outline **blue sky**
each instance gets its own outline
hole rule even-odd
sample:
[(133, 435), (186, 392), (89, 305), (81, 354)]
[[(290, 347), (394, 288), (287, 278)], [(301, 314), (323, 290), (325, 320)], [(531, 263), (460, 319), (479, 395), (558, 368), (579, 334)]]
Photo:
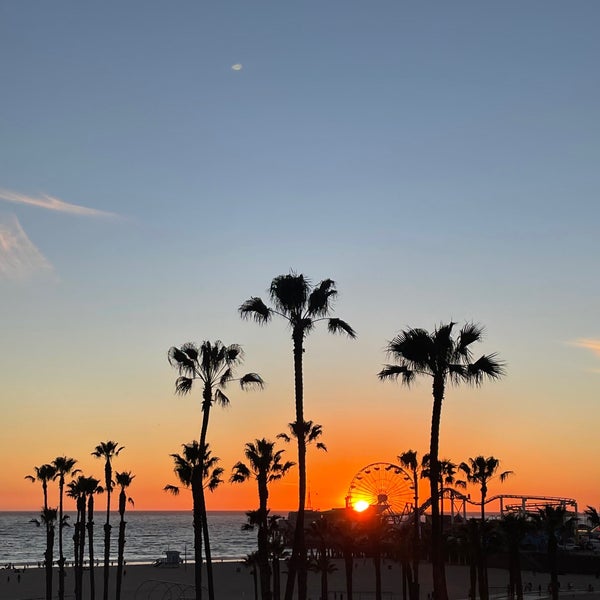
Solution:
[[(598, 71), (600, 6), (595, 2), (414, 3), (402, 2), (107, 2), (94, 6), (71, 2), (23, 2), (0, 6), (0, 285), (3, 301), (0, 396), (13, 406), (7, 426), (17, 430), (49, 399), (58, 410), (75, 411), (83, 422), (105, 401), (134, 418), (148, 403), (174, 402), (166, 349), (183, 341), (220, 338), (245, 344), (251, 369), (269, 371), (268, 403), (290, 392), (285, 331), (261, 330), (237, 319), (235, 308), (250, 295), (263, 295), (272, 277), (293, 268), (315, 278), (334, 277), (340, 288), (339, 312), (359, 331), (355, 345), (315, 337), (312, 379), (322, 384), (315, 393), (352, 397), (353, 390), (394, 403), (400, 390), (377, 383), (385, 342), (404, 326), (432, 327), (443, 320), (474, 320), (487, 326), (486, 351), (497, 350), (509, 364), (509, 377), (478, 405), (492, 422), (501, 411), (508, 425), (521, 412), (530, 423), (542, 417), (552, 436), (585, 455), (588, 433), (581, 437), (580, 422), (599, 418), (600, 328), (598, 306), (600, 104)], [(512, 456), (500, 434), (496, 446), (472, 451)], [(41, 412), (59, 429), (59, 418), (47, 405)], [(539, 452), (557, 452), (552, 443), (540, 440)], [(423, 430), (427, 433), (427, 400), (423, 400)], [(38, 442), (52, 454), (53, 439)]]

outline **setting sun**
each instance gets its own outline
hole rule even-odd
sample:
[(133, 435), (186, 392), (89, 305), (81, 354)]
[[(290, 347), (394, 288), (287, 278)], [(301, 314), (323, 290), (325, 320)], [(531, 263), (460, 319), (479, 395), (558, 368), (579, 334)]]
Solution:
[(366, 510), (370, 506), (368, 502), (364, 500), (359, 500), (353, 505), (353, 509), (358, 512), (362, 512)]

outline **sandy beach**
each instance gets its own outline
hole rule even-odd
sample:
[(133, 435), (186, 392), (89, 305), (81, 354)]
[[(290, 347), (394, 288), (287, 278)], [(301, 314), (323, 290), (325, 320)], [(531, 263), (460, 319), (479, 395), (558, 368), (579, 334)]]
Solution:
[[(124, 579), (122, 600), (153, 600), (185, 598), (194, 598), (190, 588), (193, 584), (194, 565), (189, 564), (174, 568), (159, 568), (148, 565), (128, 565)], [(217, 600), (254, 600), (253, 579), (250, 571), (240, 563), (215, 563), (215, 591)], [(44, 569), (28, 568), (17, 573), (7, 569), (0, 570), (0, 599), (5, 600), (44, 600)], [(584, 598), (588, 600), (600, 600), (600, 581), (591, 575), (565, 575), (560, 576), (561, 588), (560, 598)], [(354, 580), (354, 600), (374, 600), (374, 572), (370, 560), (359, 559), (355, 561)], [(385, 561), (382, 571), (383, 600), (398, 600), (402, 599), (400, 569), (396, 563)], [(447, 579), (450, 600), (460, 600), (467, 598), (468, 582), (468, 568), (461, 566), (447, 566)], [(532, 592), (527, 595), (531, 599), (548, 597), (547, 588), (549, 577), (547, 573), (535, 573), (526, 571), (522, 573), (524, 584), (531, 583)], [(337, 570), (329, 576), (329, 600), (341, 600), (345, 598), (344, 568), (341, 561), (337, 561)], [(501, 569), (489, 569), (490, 595), (497, 598), (506, 597), (508, 572)], [(430, 564), (423, 564), (421, 571), (421, 598), (427, 599), (432, 590)], [(319, 574), (309, 573), (309, 600), (319, 600), (320, 594)], [(73, 574), (69, 570), (66, 581), (66, 597), (73, 598)], [(102, 570), (98, 569), (96, 573), (96, 598), (101, 598)], [(114, 598), (116, 568), (112, 568), (110, 598)], [(89, 581), (86, 573), (84, 598), (89, 598)], [(54, 582), (55, 591), (58, 581), (58, 573), (55, 569)], [(593, 592), (589, 591), (591, 585)]]

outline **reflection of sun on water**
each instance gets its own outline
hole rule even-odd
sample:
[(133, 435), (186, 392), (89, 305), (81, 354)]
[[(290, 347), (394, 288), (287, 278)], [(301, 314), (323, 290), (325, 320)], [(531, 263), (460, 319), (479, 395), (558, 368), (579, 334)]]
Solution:
[(368, 502), (364, 500), (359, 500), (353, 504), (353, 509), (358, 512), (362, 512), (364, 511), (370, 506)]

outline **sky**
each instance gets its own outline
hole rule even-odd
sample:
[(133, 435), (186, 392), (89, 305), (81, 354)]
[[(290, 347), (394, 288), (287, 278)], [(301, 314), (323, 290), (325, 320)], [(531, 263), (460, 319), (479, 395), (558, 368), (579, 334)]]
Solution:
[[(430, 380), (409, 388), (378, 380), (387, 342), (407, 326), (430, 329), (445, 321), (481, 323), (486, 334), (476, 353), (496, 352), (506, 363), (506, 377), (478, 388), (448, 388), (442, 412), (440, 456), (459, 463), (477, 455), (494, 456), (514, 475), (502, 484), (491, 481), (489, 493), (573, 497), (581, 508), (599, 505), (600, 336), (598, 258), (600, 251), (600, 89), (598, 71), (600, 5), (594, 0), (485, 3), (472, 1), (415, 3), (401, 1), (211, 2), (107, 1), (99, 5), (26, 1), (0, 4), (0, 404), (0, 510), (39, 510), (42, 488), (23, 479), (37, 466), (64, 455), (76, 458), (84, 474), (102, 477), (102, 463), (89, 455), (100, 441), (114, 440), (124, 447), (113, 467), (137, 475), (130, 489), (136, 509), (188, 509), (191, 496), (168, 497), (162, 487), (175, 482), (170, 455), (200, 435), (200, 388), (184, 398), (174, 395), (175, 370), (166, 361), (170, 346), (210, 339), (244, 346), (244, 371), (260, 372), (267, 384), (262, 392), (228, 387), (231, 406), (212, 410), (208, 441), (228, 475), (249, 440), (273, 438), (293, 420), (292, 339), (282, 320), (264, 327), (239, 319), (237, 307), (252, 295), (266, 298), (271, 278), (295, 270), (316, 282), (332, 277), (339, 291), (334, 313), (356, 328), (357, 340), (331, 335), (319, 327), (307, 337), (304, 369), (306, 417), (322, 425), (328, 452), (308, 451), (310, 505), (323, 509), (342, 506), (351, 481), (362, 468), (374, 462), (394, 463), (405, 449), (427, 452), (431, 414)], [(252, 509), (258, 502), (254, 484), (224, 484), (208, 500), (209, 510)], [(297, 502), (296, 471), (271, 489), (272, 510), (293, 509)]]

